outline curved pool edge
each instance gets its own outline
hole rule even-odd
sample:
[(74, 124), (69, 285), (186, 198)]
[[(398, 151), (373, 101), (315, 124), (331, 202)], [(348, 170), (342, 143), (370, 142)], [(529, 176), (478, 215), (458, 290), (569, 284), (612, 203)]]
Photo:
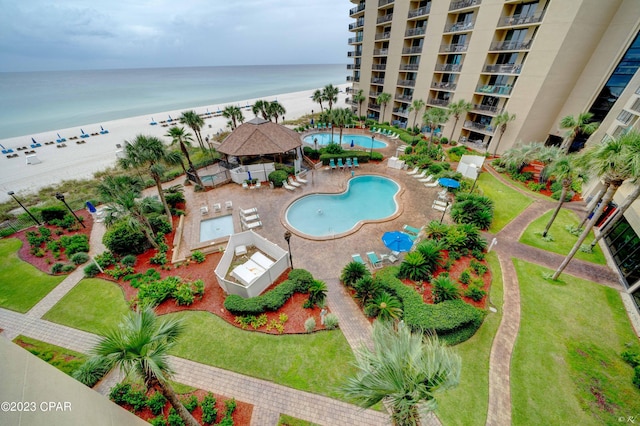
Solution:
[[(301, 142), (307, 146), (314, 147), (313, 142), (309, 142), (304, 139), (311, 136), (316, 134), (325, 135), (331, 132), (326, 133), (315, 131), (317, 132), (304, 133), (300, 135)], [(391, 147), (391, 140), (385, 135), (380, 135), (381, 137), (376, 140), (385, 145), (381, 147), (374, 147), (373, 150), (381, 150)], [(362, 133), (354, 133), (354, 135), (359, 136), (370, 138), (371, 136), (370, 134)], [(341, 143), (340, 145), (343, 147), (350, 147), (350, 143)], [(355, 145), (366, 150), (369, 150), (369, 147), (364, 146), (360, 145)], [(323, 144), (322, 147), (326, 147), (326, 144)], [(375, 137), (379, 134), (374, 134)]]
[[(291, 200), (282, 210), (279, 215), (280, 223), (289, 231), (299, 237), (312, 241), (326, 241), (338, 239), (354, 234), (364, 226), (368, 224), (383, 223), (397, 219), (403, 213), (404, 207), (399, 199), (405, 190), (404, 185), (388, 176), (380, 173), (372, 172), (367, 172), (366, 175), (377, 176), (389, 179), (396, 183), (399, 188), (393, 198), (396, 203), (397, 207), (396, 211), (391, 215), (382, 219), (371, 219), (358, 221), (352, 228), (347, 231), (329, 236), (315, 236), (303, 233), (296, 228), (289, 224), (286, 218), (286, 211), (293, 203), (302, 198), (312, 195), (335, 195), (344, 193), (348, 190), (348, 186), (344, 189), (331, 192), (316, 192), (308, 194), (304, 194)], [(354, 177), (350, 177), (346, 182), (348, 184)]]

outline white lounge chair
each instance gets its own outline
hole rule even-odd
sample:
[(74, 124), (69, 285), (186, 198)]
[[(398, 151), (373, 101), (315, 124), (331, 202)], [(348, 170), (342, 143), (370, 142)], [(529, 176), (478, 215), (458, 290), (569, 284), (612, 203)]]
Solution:
[(248, 183), (247, 182), (243, 182), (242, 185), (242, 186), (244, 189), (248, 189), (249, 187)]
[(294, 191), (295, 189), (295, 187), (290, 185), (285, 181), (283, 181), (283, 187), (288, 190), (290, 191)]
[(233, 208), (233, 206), (232, 201), (226, 201), (225, 204), (225, 208), (228, 210), (232, 210)]
[(419, 181), (425, 183), (429, 182), (433, 179), (433, 175), (429, 175), (428, 177), (423, 179), (419, 179)]
[(308, 182), (307, 180), (301, 177), (299, 176), (301, 175), (297, 175), (296, 178), (297, 181), (303, 184), (307, 184)]
[(424, 183), (425, 187), (434, 187), (438, 185), (438, 183), (439, 182), (435, 181), (430, 183)]
[(258, 209), (254, 207), (255, 208), (244, 209), (240, 209), (240, 213), (244, 216), (247, 216), (258, 212)]
[(202, 206), (200, 209), (202, 215), (204, 215), (208, 214), (208, 207), (206, 206)]
[(252, 188), (259, 189), (261, 188), (261, 181), (257, 181), (254, 187)]
[(302, 186), (301, 185), (301, 184), (297, 182), (291, 177), (290, 178), (289, 176), (288, 181), (291, 186), (298, 187)]
[(221, 204), (219, 203), (217, 203), (213, 205), (214, 212), (220, 212), (221, 210)]
[(418, 173), (419, 169), (419, 167), (415, 167), (412, 171), (407, 172), (407, 175), (414, 175)]
[(241, 216), (241, 219), (246, 222), (252, 222), (260, 219), (258, 214), (252, 214), (254, 215), (246, 216)]
[(421, 179), (425, 177), (427, 172), (427, 170), (426, 169), (420, 173), (412, 176), (417, 179)]
[(262, 222), (260, 221), (252, 222), (248, 223), (243, 220), (242, 221), (243, 226), (247, 229), (254, 229), (262, 226)]

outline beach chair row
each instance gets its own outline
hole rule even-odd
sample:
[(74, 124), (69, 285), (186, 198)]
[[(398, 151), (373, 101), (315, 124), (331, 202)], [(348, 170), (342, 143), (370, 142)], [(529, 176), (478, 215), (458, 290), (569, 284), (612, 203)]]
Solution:
[(371, 128), (371, 133), (375, 133), (388, 137), (392, 139), (397, 139), (399, 138), (399, 134), (388, 129), (378, 128), (377, 129), (375, 126)]
[(240, 209), (239, 212), (242, 225), (245, 230), (254, 229), (263, 226), (259, 216), (257, 207), (246, 209)]
[(421, 171), (420, 172), (419, 167), (415, 167), (415, 168), (407, 173), (407, 175), (411, 176), (416, 179), (427, 187), (435, 187), (438, 185), (438, 181), (434, 177), (433, 175), (426, 176), (428, 171), (426, 169)]
[(307, 185), (308, 181), (298, 175), (295, 178), (295, 179), (291, 176), (288, 177), (287, 181), (283, 182), (283, 187), (288, 190), (293, 191), (297, 188), (301, 187), (303, 183)]
[[(381, 254), (379, 258), (376, 253), (372, 251), (366, 253), (367, 258), (371, 267), (375, 269), (382, 267), (383, 261), (388, 261), (392, 263), (396, 262), (399, 258), (400, 253), (393, 251), (388, 254)], [(359, 253), (355, 253), (357, 254), (352, 254), (352, 261), (368, 266)]]
[[(214, 213), (219, 213), (222, 211), (222, 207), (221, 203), (215, 203), (212, 207)], [(201, 215), (205, 215), (209, 213), (209, 209), (207, 205), (203, 204), (200, 208)], [(225, 208), (228, 211), (233, 210), (233, 204), (231, 200), (224, 202)]]
[(337, 159), (337, 165), (332, 157), (330, 160), (329, 165), (329, 166), (332, 170), (338, 168), (342, 169), (347, 168), (359, 168), (359, 164), (358, 159), (357, 157), (353, 157), (353, 159), (349, 158), (346, 158), (344, 162), (342, 158)]

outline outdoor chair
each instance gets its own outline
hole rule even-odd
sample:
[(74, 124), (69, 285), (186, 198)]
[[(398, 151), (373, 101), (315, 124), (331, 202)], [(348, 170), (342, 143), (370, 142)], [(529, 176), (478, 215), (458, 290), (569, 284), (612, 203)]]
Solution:
[(362, 258), (359, 253), (357, 254), (353, 254), (352, 257), (353, 261), (361, 264), (366, 265), (366, 264)]
[(262, 222), (260, 221), (252, 222), (248, 223), (244, 221), (242, 221), (242, 223), (246, 230), (247, 229), (254, 229), (262, 226)]
[(366, 254), (373, 268), (379, 268), (382, 266), (382, 262), (381, 261), (374, 252), (367, 252)]
[(337, 164), (339, 168), (344, 169), (344, 166), (342, 158), (339, 158), (338, 160), (338, 164)]
[(358, 159), (357, 157), (353, 157), (353, 167), (355, 168), (359, 168), (359, 164)]
[(426, 169), (421, 172), (421, 173), (414, 175), (413, 176), (414, 178), (419, 179), (425, 178), (427, 171)]
[(430, 183), (424, 183), (425, 187), (434, 187), (438, 185), (438, 183), (439, 182), (435, 181)]
[(295, 187), (290, 185), (285, 181), (282, 182), (284, 188), (290, 191), (294, 191), (296, 189)]
[(288, 182), (291, 186), (296, 187), (300, 187), (301, 185), (301, 184), (297, 182), (290, 176), (288, 178)]
[(301, 175), (297, 175), (296, 178), (297, 181), (303, 184), (307, 184), (308, 182), (307, 180), (301, 177), (299, 176)]
[(226, 210), (232, 210), (233, 208), (233, 206), (232, 201), (227, 201), (226, 200), (225, 205)]
[(419, 181), (425, 183), (430, 182), (433, 178), (434, 176), (433, 175), (429, 175), (429, 176), (423, 179), (419, 179)]
[(414, 169), (408, 172), (407, 171), (407, 175), (416, 175), (418, 173), (419, 169), (419, 167), (415, 167)]
[(336, 168), (336, 166), (333, 158), (331, 158), (329, 164), (329, 165), (332, 170)]
[(351, 168), (352, 168), (352, 165), (351, 158), (347, 158), (346, 161), (346, 167)]
[(406, 233), (410, 233), (416, 235), (417, 235), (421, 232), (422, 228), (416, 228), (405, 224), (403, 227), (403, 229)]
[(217, 203), (213, 205), (214, 212), (220, 212), (221, 210), (221, 204), (219, 203)]
[(245, 216), (247, 216), (258, 212), (258, 209), (254, 207), (255, 208), (244, 209), (240, 209), (240, 213)]

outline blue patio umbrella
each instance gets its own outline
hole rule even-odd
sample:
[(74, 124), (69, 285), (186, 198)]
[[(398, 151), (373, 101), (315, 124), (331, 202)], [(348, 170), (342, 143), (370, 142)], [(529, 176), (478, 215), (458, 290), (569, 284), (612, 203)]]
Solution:
[(251, 173), (252, 172), (248, 171), (248, 180), (251, 181), (252, 179)]
[(96, 213), (97, 210), (96, 209), (94, 205), (89, 201), (87, 201), (86, 204), (86, 206), (90, 213)]
[(37, 144), (37, 142), (32, 136), (32, 140), (33, 144)]
[(449, 178), (441, 178), (437, 180), (439, 181), (438, 182), (441, 186), (449, 188), (456, 188), (460, 187), (460, 183), (457, 181), (453, 179)]
[(354, 148), (352, 147), (354, 147), (354, 142), (355, 141), (351, 140), (350, 147)]
[(402, 252), (406, 252), (410, 250), (413, 244), (413, 242), (409, 236), (409, 235), (402, 232), (396, 231), (387, 232), (382, 235), (382, 240), (386, 247), (393, 251)]

